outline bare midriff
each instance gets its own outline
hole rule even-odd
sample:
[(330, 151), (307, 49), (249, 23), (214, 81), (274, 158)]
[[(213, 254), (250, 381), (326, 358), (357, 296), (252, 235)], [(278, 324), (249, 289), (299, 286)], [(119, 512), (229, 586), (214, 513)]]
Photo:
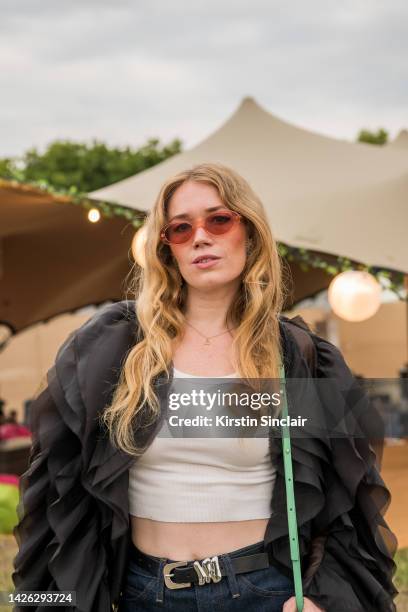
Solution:
[(186, 560), (201, 559), (208, 556), (229, 552), (263, 540), (268, 519), (256, 519), (241, 521), (182, 523), (157, 521), (130, 515), (132, 541), (139, 549), (148, 554), (159, 557), (164, 557), (174, 560)]

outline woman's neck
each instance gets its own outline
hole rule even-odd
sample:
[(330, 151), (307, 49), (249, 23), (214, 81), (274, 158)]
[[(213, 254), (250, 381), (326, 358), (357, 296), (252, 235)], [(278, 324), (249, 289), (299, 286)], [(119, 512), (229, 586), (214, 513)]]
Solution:
[(187, 321), (205, 333), (221, 331), (227, 329), (226, 320), (226, 316), (232, 300), (232, 295), (226, 295), (225, 291), (216, 295), (193, 291), (189, 293), (185, 310), (185, 317)]

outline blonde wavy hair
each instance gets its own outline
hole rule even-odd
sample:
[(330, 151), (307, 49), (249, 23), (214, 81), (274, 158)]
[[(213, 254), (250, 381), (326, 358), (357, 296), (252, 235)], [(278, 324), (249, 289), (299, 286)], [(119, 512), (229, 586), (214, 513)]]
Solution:
[(226, 316), (226, 326), (236, 327), (231, 352), (236, 355), (236, 371), (241, 378), (279, 378), (279, 362), (282, 357), (278, 318), (284, 303), (282, 275), (282, 261), (268, 223), (264, 206), (247, 181), (232, 169), (220, 164), (202, 163), (169, 178), (162, 187), (146, 222), (145, 267), (137, 266), (132, 274), (133, 285), (130, 290), (134, 298), (140, 339), (127, 354), (110, 405), (102, 412), (101, 421), (107, 426), (112, 444), (129, 454), (140, 455), (144, 449), (135, 445), (134, 427), (138, 417), (148, 418), (150, 424), (160, 415), (160, 404), (153, 385), (155, 378), (165, 371), (168, 377), (172, 359), (172, 341), (182, 338), (185, 325), (184, 310), (188, 289), (168, 246), (160, 240), (160, 230), (168, 221), (168, 205), (177, 188), (187, 181), (205, 182), (216, 188), (223, 203), (226, 207), (241, 214), (247, 227), (247, 237), (251, 242), (236, 298), (232, 300)]

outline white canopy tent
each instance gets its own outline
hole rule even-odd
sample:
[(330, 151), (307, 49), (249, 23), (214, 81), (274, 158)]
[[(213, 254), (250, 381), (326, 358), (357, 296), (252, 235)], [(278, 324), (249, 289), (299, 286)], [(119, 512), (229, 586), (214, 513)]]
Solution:
[(406, 129), (402, 129), (394, 140), (387, 144), (387, 147), (390, 148), (404, 150), (406, 153), (408, 150), (408, 130)]
[(398, 147), (382, 147), (361, 143), (352, 143), (317, 134), (290, 124), (274, 116), (262, 108), (251, 98), (245, 98), (234, 114), (216, 131), (196, 146), (146, 171), (89, 194), (92, 199), (113, 202), (144, 211), (151, 210), (161, 184), (170, 176), (199, 162), (219, 162), (232, 167), (247, 179), (264, 203), (272, 230), (278, 240), (289, 245), (342, 256), (374, 266), (389, 268), (408, 273), (407, 231), (408, 227), (408, 169), (405, 151)]

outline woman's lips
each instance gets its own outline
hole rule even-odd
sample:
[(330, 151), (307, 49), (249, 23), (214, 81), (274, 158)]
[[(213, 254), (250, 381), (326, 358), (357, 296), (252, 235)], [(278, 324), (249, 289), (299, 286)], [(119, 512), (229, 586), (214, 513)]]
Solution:
[(210, 267), (214, 265), (221, 260), (218, 258), (216, 259), (212, 259), (206, 262), (199, 262), (192, 264), (201, 269), (202, 269)]

